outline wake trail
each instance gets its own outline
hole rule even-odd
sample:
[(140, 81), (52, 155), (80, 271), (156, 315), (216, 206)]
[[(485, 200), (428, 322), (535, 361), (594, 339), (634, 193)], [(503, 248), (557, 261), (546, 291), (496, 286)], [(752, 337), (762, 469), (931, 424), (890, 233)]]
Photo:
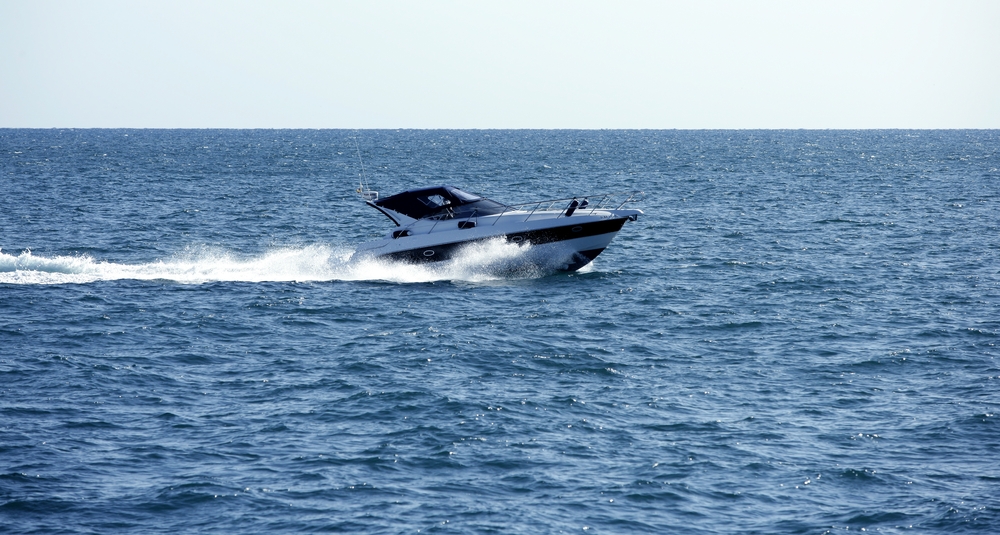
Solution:
[(524, 265), (523, 258), (531, 248), (527, 246), (490, 241), (471, 246), (456, 259), (445, 263), (410, 264), (372, 259), (352, 260), (353, 249), (318, 245), (278, 248), (252, 257), (217, 248), (195, 247), (166, 259), (142, 264), (128, 264), (95, 260), (92, 256), (35, 256), (29, 250), (13, 256), (0, 250), (0, 284), (41, 285), (64, 284), (84, 284), (102, 281), (128, 280), (167, 281), (184, 284), (202, 284), (214, 282), (312, 282), (335, 281), (383, 281), (401, 283), (413, 283), (449, 280), (478, 281), (515, 278), (532, 278), (548, 274), (549, 270)]

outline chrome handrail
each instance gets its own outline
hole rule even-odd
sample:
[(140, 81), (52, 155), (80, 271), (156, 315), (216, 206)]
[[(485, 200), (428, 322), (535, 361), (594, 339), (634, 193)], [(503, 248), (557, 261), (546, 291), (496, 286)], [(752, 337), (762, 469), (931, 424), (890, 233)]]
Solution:
[[(539, 209), (543, 212), (550, 211), (559, 203), (570, 203), (574, 200), (588, 200), (586, 207), (576, 209), (576, 213), (586, 213), (591, 216), (596, 210), (619, 209), (629, 203), (640, 202), (644, 196), (644, 191), (628, 191), (579, 196), (548, 200), (535, 201), (523, 203), (518, 203), (505, 205), (505, 209), (494, 219), (493, 226), (504, 215), (511, 211), (520, 211), (523, 206), (523, 211), (528, 211), (526, 207), (532, 207), (524, 221), (528, 221)], [(624, 198), (616, 207), (612, 208), (617, 200)], [(565, 212), (566, 208), (561, 210)]]

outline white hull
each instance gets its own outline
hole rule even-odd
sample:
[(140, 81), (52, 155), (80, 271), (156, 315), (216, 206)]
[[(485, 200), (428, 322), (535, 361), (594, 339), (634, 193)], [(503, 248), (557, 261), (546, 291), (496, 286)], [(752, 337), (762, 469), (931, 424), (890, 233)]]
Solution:
[(424, 262), (447, 261), (461, 255), (464, 248), (470, 245), (500, 238), (510, 243), (530, 245), (524, 261), (556, 269), (573, 271), (589, 263), (609, 245), (626, 220), (635, 219), (641, 210), (589, 210), (566, 216), (564, 211), (513, 211), (502, 214), (465, 219), (431, 220), (419, 220), (403, 228), (388, 233), (385, 238), (360, 244), (355, 253), (355, 258), (374, 257), (407, 262)]

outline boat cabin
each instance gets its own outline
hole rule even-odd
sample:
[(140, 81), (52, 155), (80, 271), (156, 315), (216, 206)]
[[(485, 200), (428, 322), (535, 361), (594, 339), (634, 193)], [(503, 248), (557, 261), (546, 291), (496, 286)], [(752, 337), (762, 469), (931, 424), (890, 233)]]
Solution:
[[(436, 218), (444, 219), (472, 217), (499, 214), (510, 209), (506, 205), (480, 196), (463, 191), (453, 186), (448, 185), (410, 190), (370, 202), (369, 203), (382, 211), (389, 210), (413, 219)], [(391, 215), (386, 214), (395, 222), (399, 223)]]

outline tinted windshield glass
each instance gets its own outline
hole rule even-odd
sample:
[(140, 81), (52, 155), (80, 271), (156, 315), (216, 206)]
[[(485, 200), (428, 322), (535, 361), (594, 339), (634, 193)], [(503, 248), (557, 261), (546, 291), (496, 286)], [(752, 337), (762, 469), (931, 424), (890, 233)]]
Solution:
[(449, 188), (449, 191), (457, 198), (464, 203), (469, 203), (477, 201), (483, 198), (463, 191), (456, 188)]
[(507, 207), (500, 203), (484, 198), (481, 198), (477, 201), (461, 205), (453, 210), (455, 217), (466, 217), (492, 215), (502, 213)]
[(463, 191), (453, 187), (449, 187), (448, 190), (456, 199), (460, 206), (454, 207), (452, 211), (456, 217), (466, 217), (490, 215), (501, 213), (507, 209), (505, 205), (480, 196)]

